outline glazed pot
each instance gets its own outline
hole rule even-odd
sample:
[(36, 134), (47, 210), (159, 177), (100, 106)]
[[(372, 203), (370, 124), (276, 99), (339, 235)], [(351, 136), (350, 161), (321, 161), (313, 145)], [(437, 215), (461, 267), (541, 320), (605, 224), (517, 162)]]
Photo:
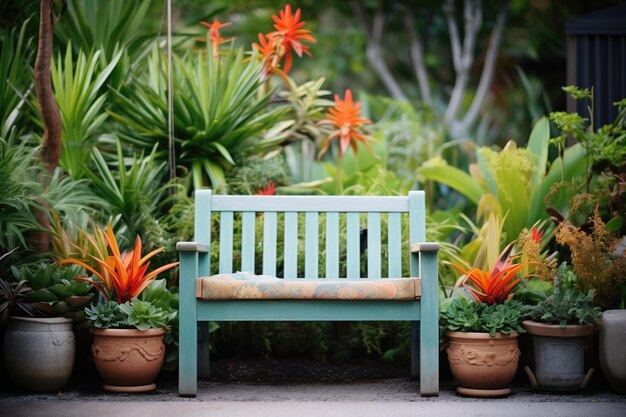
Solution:
[(457, 392), (462, 395), (482, 397), (492, 397), (509, 395), (512, 391), (508, 387), (516, 372), (520, 355), (518, 347), (518, 335), (515, 331), (507, 335), (497, 333), (495, 337), (491, 337), (488, 333), (472, 332), (447, 332), (448, 344), (447, 353), (451, 371), (458, 383)]
[(623, 347), (626, 346), (626, 310), (608, 310), (603, 313), (603, 322), (600, 330), (599, 347), (599, 355), (601, 370), (606, 379), (614, 390), (626, 395), (626, 349)]
[(165, 329), (150, 329), (143, 331), (135, 329), (95, 329), (93, 333), (94, 339), (92, 347), (92, 353), (97, 370), (104, 382), (103, 388), (108, 391), (115, 392), (146, 392), (156, 389), (154, 381), (160, 371), (164, 361), (165, 348), (163, 338), (164, 340)]
[(5, 335), (3, 347), (4, 361), (9, 378), (18, 388), (33, 392), (56, 392), (62, 389), (70, 379), (74, 367), (75, 355), (75, 338), (72, 326), (74, 320), (67, 318), (33, 318), (11, 317)]
[(588, 336), (594, 333), (596, 329), (596, 325), (568, 325), (562, 329), (559, 325), (553, 325), (527, 320), (522, 323), (527, 332), (532, 335), (535, 365), (534, 373), (528, 366), (524, 368), (528, 375), (533, 388), (551, 391), (575, 391), (585, 388), (594, 371), (593, 367), (585, 374), (584, 367), (585, 348)]

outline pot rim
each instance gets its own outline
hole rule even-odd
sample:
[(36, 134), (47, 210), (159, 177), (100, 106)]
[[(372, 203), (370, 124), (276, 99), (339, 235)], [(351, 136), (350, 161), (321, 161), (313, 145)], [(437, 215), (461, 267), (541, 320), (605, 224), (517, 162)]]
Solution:
[(60, 324), (69, 323), (75, 321), (71, 318), (61, 317), (29, 317), (13, 316), (9, 316), (9, 319), (12, 320), (27, 322), (36, 323)]
[(515, 338), (519, 336), (518, 332), (514, 331), (508, 334), (503, 334), (499, 332), (496, 333), (496, 336), (492, 336), (487, 332), (474, 332), (452, 331), (447, 331), (446, 334), (449, 337), (463, 338), (470, 339), (486, 339), (490, 340), (499, 339), (511, 339)]
[(565, 328), (561, 328), (559, 324), (548, 324), (531, 320), (525, 320), (521, 323), (529, 334), (538, 336), (559, 337), (578, 337), (591, 335), (596, 331), (599, 326), (595, 324), (577, 325), (579, 324), (568, 324)]
[(114, 328), (100, 329), (96, 328), (92, 330), (94, 335), (105, 336), (117, 336), (122, 337), (129, 336), (139, 336), (144, 337), (159, 336), (163, 335), (167, 332), (165, 328), (153, 328), (145, 330), (139, 330), (135, 328)]

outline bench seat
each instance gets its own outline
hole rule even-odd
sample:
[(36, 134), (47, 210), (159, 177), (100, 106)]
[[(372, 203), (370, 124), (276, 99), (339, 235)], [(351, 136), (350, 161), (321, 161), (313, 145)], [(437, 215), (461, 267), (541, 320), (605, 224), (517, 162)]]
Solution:
[(266, 276), (258, 276), (246, 273), (236, 273), (232, 274), (220, 274), (196, 279), (196, 298), (203, 300), (257, 300), (261, 299), (276, 300), (411, 300), (419, 299), (420, 293), (420, 278), (387, 278), (375, 280), (369, 279), (350, 280), (346, 279), (324, 279), (308, 280), (304, 279), (288, 280)]

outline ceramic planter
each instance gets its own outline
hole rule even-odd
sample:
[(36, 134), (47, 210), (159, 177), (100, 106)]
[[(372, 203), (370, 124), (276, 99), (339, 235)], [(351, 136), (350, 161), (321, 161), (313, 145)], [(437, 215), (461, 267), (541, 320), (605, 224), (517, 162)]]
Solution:
[(457, 392), (462, 395), (482, 397), (493, 397), (509, 395), (512, 391), (508, 387), (516, 372), (520, 355), (518, 347), (518, 336), (516, 332), (506, 335), (498, 333), (492, 338), (488, 333), (470, 332), (448, 332), (447, 335), (449, 344), (447, 349), (448, 359), (452, 373), (458, 383)]
[(613, 389), (618, 392), (626, 394), (626, 310), (608, 310), (603, 313), (603, 322), (600, 330), (599, 347), (599, 356), (601, 369), (603, 374)]
[(92, 353), (97, 370), (104, 382), (103, 388), (108, 391), (117, 392), (146, 392), (156, 389), (154, 381), (160, 371), (164, 361), (165, 348), (163, 339), (166, 329), (151, 329), (143, 331), (132, 329), (96, 329), (93, 333), (94, 339), (92, 347)]
[(584, 367), (584, 357), (587, 337), (595, 332), (596, 325), (567, 325), (564, 329), (557, 325), (553, 325), (527, 320), (522, 323), (527, 332), (532, 335), (535, 364), (534, 373), (528, 366), (524, 368), (528, 375), (533, 388), (552, 391), (575, 391), (585, 388), (594, 371), (593, 367), (585, 374)]
[(75, 337), (72, 328), (73, 320), (68, 318), (33, 318), (11, 317), (5, 335), (3, 348), (4, 354), (4, 361), (10, 380), (20, 389), (35, 392), (56, 392), (62, 389), (69, 380), (73, 370), (75, 358)]

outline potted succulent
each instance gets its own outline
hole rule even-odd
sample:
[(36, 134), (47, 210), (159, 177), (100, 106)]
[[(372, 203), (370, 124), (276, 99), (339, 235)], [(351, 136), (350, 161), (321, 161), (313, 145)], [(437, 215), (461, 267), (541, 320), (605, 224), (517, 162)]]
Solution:
[(522, 325), (532, 337), (535, 363), (535, 372), (526, 365), (525, 369), (534, 388), (556, 391), (575, 391), (585, 387), (594, 371), (590, 369), (586, 374), (584, 370), (584, 356), (587, 337), (595, 332), (601, 317), (599, 308), (593, 306), (594, 289), (586, 293), (576, 287), (577, 277), (567, 263), (562, 263), (558, 269), (551, 289), (538, 304), (527, 307), (527, 314), (530, 319), (523, 321)]
[(56, 392), (63, 388), (70, 379), (74, 367), (76, 343), (73, 328), (74, 319), (69, 316), (94, 296), (89, 293), (89, 286), (64, 279), (70, 271), (52, 265), (40, 264), (35, 269), (25, 268), (12, 268), (15, 282), (0, 281), (0, 296), (2, 300), (0, 307), (3, 324), (8, 318), (8, 324), (3, 343), (3, 355), (7, 373), (12, 383), (18, 388), (35, 392)]
[(523, 318), (523, 304), (510, 299), (520, 280), (517, 276), (526, 263), (513, 264), (513, 258), (509, 256), (513, 246), (511, 243), (499, 256), (491, 270), (485, 271), (475, 268), (466, 268), (449, 263), (463, 274), (458, 284), (468, 284), (473, 301), (463, 297), (448, 299), (442, 303), (440, 315), (440, 326), (446, 331), (448, 360), (453, 375), (459, 384), (456, 391), (462, 395), (485, 397), (507, 396), (512, 392), (508, 386), (516, 373), (520, 354), (517, 337), (524, 330), (520, 325)]
[(153, 382), (160, 371), (165, 355), (164, 336), (169, 324), (177, 314), (175, 310), (159, 305), (149, 299), (142, 299), (142, 293), (154, 282), (157, 275), (177, 265), (177, 261), (148, 272), (150, 258), (164, 250), (159, 248), (142, 257), (142, 240), (137, 236), (134, 247), (131, 251), (121, 252), (111, 226), (109, 224), (106, 232), (99, 228), (99, 233), (103, 234), (108, 246), (109, 251), (101, 257), (91, 256), (100, 268), (94, 268), (81, 260), (70, 258), (61, 262), (78, 264), (93, 275), (89, 277), (77, 277), (76, 280), (89, 283), (97, 289), (102, 297), (102, 302), (86, 308), (85, 312), (93, 327), (94, 341), (92, 347), (92, 353), (96, 367), (104, 382), (103, 389), (114, 392), (144, 392), (157, 388)]

